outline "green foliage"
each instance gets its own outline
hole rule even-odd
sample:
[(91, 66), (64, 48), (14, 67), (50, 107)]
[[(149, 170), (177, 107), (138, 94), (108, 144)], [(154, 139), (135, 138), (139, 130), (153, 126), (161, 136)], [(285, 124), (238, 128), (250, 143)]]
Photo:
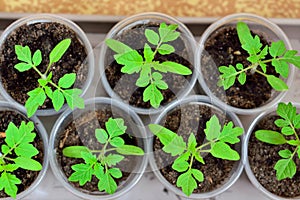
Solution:
[[(143, 101), (146, 102), (150, 101), (151, 106), (155, 108), (159, 107), (163, 99), (163, 96), (160, 90), (164, 90), (168, 89), (168, 85), (163, 79), (162, 73), (166, 73), (168, 72), (177, 74), (182, 75), (189, 75), (193, 72), (187, 67), (175, 62), (169, 61), (160, 62), (154, 60), (155, 55), (158, 53), (162, 55), (166, 55), (176, 52), (173, 46), (167, 43), (175, 40), (179, 38), (180, 33), (176, 31), (178, 25), (166, 25), (165, 23), (161, 23), (159, 28), (158, 33), (150, 29), (145, 29), (145, 35), (147, 40), (150, 44), (145, 43), (144, 48), (143, 55), (140, 55), (137, 50), (135, 50), (123, 43), (113, 39), (107, 39), (105, 42), (108, 47), (117, 53), (114, 57), (117, 63), (124, 66), (121, 68), (121, 72), (128, 74), (139, 73), (140, 75), (135, 84), (139, 87), (145, 87), (143, 94)], [(155, 50), (152, 49), (150, 45), (154, 46), (155, 46)]]
[(164, 146), (162, 150), (165, 152), (177, 157), (173, 163), (172, 168), (176, 171), (181, 173), (177, 180), (176, 185), (181, 188), (183, 192), (189, 197), (197, 187), (197, 182), (204, 182), (204, 175), (200, 170), (193, 168), (193, 164), (194, 160), (195, 160), (203, 164), (205, 164), (204, 158), (202, 156), (204, 152), (209, 153), (213, 156), (217, 158), (225, 159), (230, 160), (239, 160), (240, 158), (239, 154), (228, 145), (240, 142), (239, 136), (243, 134), (243, 129), (239, 127), (234, 127), (232, 122), (225, 124), (222, 128), (217, 117), (214, 114), (206, 124), (206, 128), (204, 130), (206, 137), (207, 142), (202, 144), (198, 144), (195, 136), (192, 132), (190, 135), (187, 142), (183, 140), (182, 136), (180, 136), (168, 129), (162, 126), (155, 124), (151, 124), (148, 126), (150, 130), (154, 135), (158, 137), (160, 141)]
[(28, 70), (33, 69), (42, 77), (38, 79), (39, 87), (32, 90), (27, 93), (29, 97), (26, 102), (25, 105), (27, 112), (28, 117), (30, 117), (35, 113), (39, 106), (43, 105), (47, 97), (52, 101), (53, 106), (56, 111), (60, 110), (65, 102), (66, 101), (70, 108), (73, 109), (76, 107), (80, 108), (84, 108), (84, 103), (83, 99), (79, 95), (83, 92), (78, 88), (70, 89), (68, 88), (72, 87), (76, 80), (76, 74), (74, 73), (65, 74), (64, 76), (59, 79), (58, 84), (55, 84), (52, 80), (52, 72), (49, 72), (50, 68), (52, 64), (59, 61), (62, 57), (69, 47), (71, 43), (71, 39), (64, 39), (55, 46), (50, 53), (49, 58), (49, 63), (46, 71), (43, 74), (37, 67), (42, 63), (42, 55), (40, 50), (36, 50), (32, 56), (31, 49), (27, 46), (16, 45), (15, 50), (18, 60), (22, 61), (14, 66), (18, 71), (23, 72)]
[(24, 170), (38, 171), (42, 169), (42, 164), (35, 160), (31, 158), (35, 156), (40, 152), (31, 144), (36, 136), (37, 135), (33, 132), (34, 126), (33, 122), (28, 122), (27, 124), (23, 121), (20, 126), (21, 127), (16, 127), (14, 123), (10, 122), (6, 131), (5, 132), (5, 144), (2, 144), (0, 151), (0, 190), (4, 190), (6, 194), (16, 199), (17, 192), (18, 189), (16, 185), (21, 184), (21, 180), (12, 173), (19, 168), (26, 169)]
[(123, 176), (121, 170), (115, 166), (119, 163), (125, 158), (124, 155), (131, 155), (140, 156), (144, 155), (144, 151), (139, 147), (131, 145), (126, 145), (125, 142), (121, 136), (124, 135), (127, 128), (124, 124), (124, 120), (121, 118), (112, 119), (114, 118), (110, 118), (105, 124), (106, 130), (101, 128), (95, 130), (95, 136), (98, 142), (103, 145), (102, 149), (98, 150), (91, 150), (84, 146), (70, 146), (63, 149), (63, 155), (67, 157), (76, 158), (82, 158), (84, 161), (84, 163), (76, 164), (71, 167), (74, 171), (70, 177), (69, 176), (69, 181), (75, 182), (79, 182), (80, 186), (82, 186), (91, 180), (94, 175), (99, 181), (98, 186), (99, 191), (104, 191), (110, 194), (114, 193), (117, 189), (117, 184), (115, 180), (120, 178)]
[[(229, 89), (233, 85), (237, 79), (240, 84), (244, 85), (246, 81), (246, 76), (250, 73), (258, 73), (266, 77), (267, 80), (271, 87), (278, 91), (283, 91), (288, 89), (288, 87), (284, 81), (276, 76), (267, 74), (267, 63), (271, 63), (277, 73), (281, 75), (283, 78), (287, 78), (289, 74), (289, 63), (294, 65), (300, 69), (300, 56), (296, 56), (297, 52), (296, 50), (287, 50), (283, 41), (272, 42), (271, 46), (263, 46), (260, 40), (259, 36), (256, 35), (253, 37), (247, 24), (243, 22), (238, 22), (236, 27), (239, 39), (241, 46), (244, 50), (248, 52), (249, 56), (247, 59), (251, 64), (247, 67), (239, 63), (234, 67), (233, 65), (225, 66), (220, 66), (219, 70), (221, 74), (220, 79), (218, 83), (219, 86), (223, 86), (225, 90)], [(273, 58), (271, 59), (265, 59), (268, 54)]]
[[(259, 140), (268, 144), (277, 145), (288, 144), (292, 146), (293, 152), (288, 149), (280, 150), (278, 153), (282, 159), (278, 160), (274, 167), (276, 171), (276, 176), (279, 181), (286, 178), (293, 178), (296, 172), (296, 165), (293, 159), (297, 153), (300, 159), (300, 142), (299, 137), (297, 132), (300, 127), (300, 114), (297, 114), (296, 109), (291, 103), (286, 104), (284, 103), (279, 103), (277, 109), (277, 113), (280, 118), (274, 122), (277, 127), (281, 128), (281, 132), (274, 131), (270, 130), (259, 130), (255, 132), (255, 137)], [(291, 139), (292, 136), (295, 139)]]

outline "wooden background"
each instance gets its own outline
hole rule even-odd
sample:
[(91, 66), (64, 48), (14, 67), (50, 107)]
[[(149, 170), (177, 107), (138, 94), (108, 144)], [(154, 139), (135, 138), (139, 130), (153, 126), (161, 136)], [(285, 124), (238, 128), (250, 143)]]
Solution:
[(161, 12), (172, 16), (185, 17), (221, 17), (232, 13), (243, 12), (255, 13), (262, 16), (276, 18), (300, 18), (300, 0), (0, 0), (0, 12), (27, 13), (46, 13), (69, 14), (96, 15), (107, 15), (126, 16), (142, 12), (151, 11)]

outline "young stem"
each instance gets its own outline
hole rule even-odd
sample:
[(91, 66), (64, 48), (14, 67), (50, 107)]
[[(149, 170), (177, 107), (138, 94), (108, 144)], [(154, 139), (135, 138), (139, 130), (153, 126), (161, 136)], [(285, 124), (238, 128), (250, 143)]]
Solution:
[(52, 64), (53, 63), (49, 63), (45, 72), (44, 74), (46, 77), (48, 73)]

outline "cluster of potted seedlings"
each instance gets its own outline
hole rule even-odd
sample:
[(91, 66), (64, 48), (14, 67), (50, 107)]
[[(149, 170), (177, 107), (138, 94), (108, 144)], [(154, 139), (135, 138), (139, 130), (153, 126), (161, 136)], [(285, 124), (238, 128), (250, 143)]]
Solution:
[[(94, 62), (93, 50), (84, 32), (74, 23), (61, 17), (52, 15), (42, 15), (23, 18), (10, 25), (3, 33), (0, 40), (0, 90), (6, 101), (0, 102), (0, 198), (22, 198), (31, 192), (44, 177), (49, 161), (55, 176), (68, 190), (85, 199), (115, 199), (129, 191), (141, 178), (149, 161), (151, 167), (158, 179), (172, 191), (180, 196), (192, 198), (211, 198), (227, 190), (239, 177), (244, 167), (252, 183), (272, 199), (300, 197), (300, 144), (299, 135), (300, 123), (299, 104), (279, 102), (291, 86), (295, 67), (300, 68), (300, 57), (291, 47), (287, 37), (278, 26), (261, 17), (249, 14), (236, 14), (225, 17), (212, 24), (204, 33), (198, 43), (184, 24), (169, 16), (158, 13), (143, 13), (123, 19), (113, 27), (102, 44), (98, 63)], [(92, 81), (95, 66), (100, 68), (100, 75), (96, 75), (110, 97), (96, 97), (84, 101), (84, 96)], [(50, 134), (50, 140), (38, 117), (60, 114)], [(260, 114), (246, 132), (237, 114), (244, 115)], [(200, 92), (193, 88), (197, 79), (206, 95), (188, 95)], [(140, 115), (154, 119), (146, 126), (141, 119)]]

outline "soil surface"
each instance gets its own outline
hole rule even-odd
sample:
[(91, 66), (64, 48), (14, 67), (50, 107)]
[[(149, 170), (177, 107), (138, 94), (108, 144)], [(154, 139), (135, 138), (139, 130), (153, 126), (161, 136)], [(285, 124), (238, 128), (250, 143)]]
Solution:
[[(272, 98), (274, 92), (264, 76), (257, 73), (251, 74), (251, 71), (247, 72), (247, 78), (246, 82), (243, 86), (236, 80), (233, 86), (224, 91), (223, 87), (216, 86), (219, 79), (220, 73), (218, 70), (218, 66), (229, 66), (230, 64), (234, 66), (238, 63), (242, 63), (244, 67), (251, 65), (246, 59), (249, 55), (246, 51), (242, 49), (238, 37), (237, 32), (235, 27), (226, 26), (218, 29), (209, 37), (205, 44), (205, 50), (201, 60), (201, 68), (204, 80), (214, 95), (233, 107), (249, 109), (258, 107), (264, 104)], [(263, 47), (270, 44), (262, 34), (252, 32), (252, 35), (258, 35), (260, 36)], [(279, 77), (270, 63), (267, 67), (267, 74), (272, 74)], [(272, 58), (268, 54), (265, 59)]]
[(293, 157), (297, 167), (297, 171), (295, 175), (292, 179), (289, 178), (278, 181), (276, 177), (276, 171), (274, 167), (277, 161), (282, 158), (278, 154), (279, 150), (288, 149), (293, 152), (294, 148), (287, 144), (283, 145), (273, 145), (261, 142), (255, 138), (255, 134), (254, 134), (256, 130), (272, 130), (280, 132), (281, 129), (274, 125), (274, 121), (280, 117), (273, 115), (265, 118), (257, 124), (249, 140), (248, 149), (248, 157), (251, 169), (256, 178), (260, 183), (264, 187), (270, 192), (283, 197), (288, 197), (290, 198), (300, 196), (300, 161), (297, 155)]
[[(75, 87), (82, 88), (83, 85), (87, 78), (88, 67), (86, 62), (87, 54), (82, 42), (77, 37), (74, 31), (62, 24), (54, 22), (36, 23), (28, 25), (22, 25), (12, 32), (6, 39), (1, 47), (0, 68), (1, 81), (3, 86), (10, 96), (18, 102), (24, 105), (28, 97), (27, 92), (31, 91), (39, 86), (38, 81), (37, 81), (40, 77), (37, 72), (32, 69), (21, 73), (13, 66), (22, 61), (18, 61), (14, 48), (15, 45), (29, 46), (32, 54), (39, 49), (42, 53), (42, 63), (37, 68), (43, 73), (45, 72), (49, 62), (49, 55), (51, 51), (58, 43), (64, 39), (69, 38), (71, 39), (71, 44), (70, 46), (61, 59), (61, 60), (51, 66), (50, 70), (53, 74), (52, 80), (57, 84), (59, 79), (65, 74), (70, 73), (77, 73)], [(47, 98), (44, 104), (39, 109), (53, 108), (51, 101)]]
[[(170, 112), (162, 122), (164, 122), (163, 126), (182, 136), (184, 141), (188, 141), (188, 138), (191, 132), (196, 136), (197, 142), (200, 145), (206, 142), (204, 130), (206, 127), (206, 122), (215, 114), (219, 119), (221, 124), (227, 123), (228, 121), (227, 117), (220, 111), (204, 105), (200, 105), (190, 104), (174, 110)], [(193, 164), (193, 168), (198, 169), (204, 173), (204, 182), (197, 182), (198, 188), (192, 193), (202, 193), (214, 190), (220, 187), (227, 182), (231, 175), (235, 170), (238, 162), (219, 159), (214, 157), (210, 154), (202, 155), (206, 164), (204, 165), (196, 161)], [(172, 157), (168, 154), (162, 151), (163, 146), (156, 136), (154, 139), (154, 149), (156, 162), (161, 173), (166, 179), (168, 181), (176, 187), (176, 181), (180, 173), (172, 169), (172, 163), (177, 157)], [(231, 146), (238, 151), (240, 151), (238, 145)]]
[[(20, 126), (22, 121), (29, 122), (28, 117), (27, 119), (24, 115), (14, 111), (10, 111), (6, 110), (8, 111), (0, 111), (0, 132), (5, 132), (10, 122), (12, 122), (18, 127)], [(21, 184), (17, 185), (18, 189), (18, 194), (23, 191), (27, 189), (35, 180), (38, 176), (39, 175), (39, 171), (32, 171), (19, 168), (15, 171), (12, 173), (21, 180)], [(43, 142), (39, 135), (38, 134), (37, 129), (35, 129), (36, 136), (34, 142), (30, 143), (39, 150), (39, 154), (31, 158), (41, 163), (42, 164), (43, 163), (44, 153)], [(1, 191), (0, 189), (0, 198), (8, 197), (8, 196), (3, 190)], [(0, 138), (0, 146), (1, 148), (2, 144), (6, 144), (4, 140), (6, 139), (4, 138)], [(10, 157), (14, 158), (17, 156), (13, 153)]]
[[(107, 122), (110, 117), (117, 118), (122, 117), (127, 127), (126, 134), (120, 136), (125, 140), (125, 144), (133, 145), (138, 146), (137, 138), (131, 135), (130, 133), (134, 133), (135, 129), (129, 121), (129, 117), (124, 116), (120, 115), (114, 111), (112, 114), (111, 107), (107, 106), (95, 111), (86, 112), (82, 115), (73, 119), (62, 131), (58, 137), (57, 156), (57, 160), (62, 169), (63, 173), (68, 177), (74, 172), (71, 167), (76, 164), (84, 163), (84, 159), (78, 159), (66, 157), (62, 154), (62, 150), (66, 147), (71, 146), (81, 146), (86, 145), (89, 149), (93, 149), (97, 150), (102, 149), (103, 145), (98, 142), (95, 136), (95, 129), (102, 128), (106, 130), (105, 126), (105, 122)], [(119, 188), (123, 187), (129, 176), (136, 166), (138, 164), (141, 162), (142, 156), (126, 156), (125, 159), (115, 166), (122, 169), (123, 177), (119, 179), (115, 179)], [(85, 193), (94, 194), (103, 194), (103, 192), (99, 192), (98, 188), (98, 184), (99, 180), (94, 176), (93, 176), (91, 181), (82, 186), (80, 186), (78, 182), (68, 182), (72, 185), (79, 190)], [(143, 148), (140, 143), (139, 144), (140, 147)]]
[[(150, 102), (143, 102), (143, 93), (146, 88), (140, 88), (135, 85), (136, 81), (139, 77), (139, 73), (130, 74), (123, 74), (121, 71), (122, 65), (120, 65), (114, 60), (113, 56), (115, 53), (108, 48), (107, 55), (107, 61), (105, 64), (106, 67), (105, 72), (107, 79), (111, 87), (115, 93), (119, 95), (121, 99), (133, 106), (143, 108), (151, 108)], [(126, 44), (132, 48), (138, 50), (139, 54), (143, 56), (143, 49), (146, 42), (152, 47), (153, 51), (155, 50), (155, 46), (151, 45), (147, 40), (145, 36), (145, 29), (151, 29), (158, 33), (159, 24), (149, 23), (148, 24), (138, 25), (124, 31), (114, 39), (118, 40)], [(182, 90), (187, 87), (191, 87), (188, 84), (190, 80), (192, 75), (184, 76), (171, 73), (162, 73), (164, 81), (168, 84), (169, 88), (161, 91), (163, 95), (164, 99), (161, 103), (161, 105), (165, 105), (175, 99)], [(171, 61), (179, 63), (193, 70), (193, 66), (190, 62), (194, 58), (190, 58), (189, 51), (186, 47), (182, 39), (178, 38), (177, 40), (167, 43), (175, 47), (175, 52), (171, 54), (162, 56), (158, 52), (153, 60), (162, 62), (165, 61)]]

